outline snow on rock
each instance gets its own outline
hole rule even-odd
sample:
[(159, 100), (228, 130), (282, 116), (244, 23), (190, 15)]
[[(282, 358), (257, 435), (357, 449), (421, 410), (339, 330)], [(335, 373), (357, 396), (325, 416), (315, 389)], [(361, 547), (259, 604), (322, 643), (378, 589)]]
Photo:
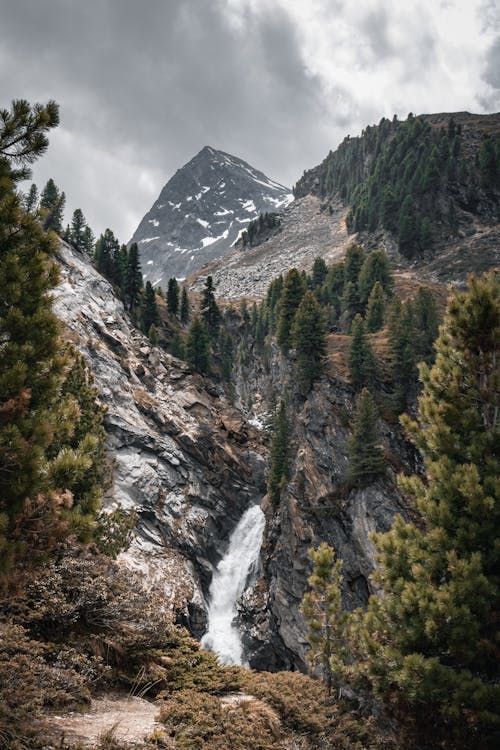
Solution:
[[(189, 162), (176, 172), (163, 189), (158, 199), (140, 223), (131, 241), (140, 242), (142, 266), (146, 266), (151, 259), (161, 276), (160, 283), (164, 285), (170, 276), (187, 277), (212, 260), (224, 257), (231, 249), (245, 226), (262, 213), (281, 210), (290, 201), (290, 190), (269, 178), (240, 159), (224, 152), (206, 146)], [(151, 237), (151, 225), (158, 228), (157, 236)]]

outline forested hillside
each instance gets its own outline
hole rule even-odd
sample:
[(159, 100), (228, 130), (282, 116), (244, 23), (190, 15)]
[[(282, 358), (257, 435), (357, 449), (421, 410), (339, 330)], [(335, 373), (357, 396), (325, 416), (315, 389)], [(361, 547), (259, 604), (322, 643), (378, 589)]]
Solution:
[(327, 201), (338, 194), (350, 208), (346, 222), (351, 232), (367, 231), (374, 232), (381, 227), (396, 236), (401, 254), (409, 258), (428, 252), (441, 240), (459, 236), (472, 222), (472, 217), (476, 216), (486, 223), (500, 221), (500, 121), (496, 116), (473, 116), (463, 112), (452, 115), (409, 116), (405, 121), (382, 119), (377, 126), (367, 126), (359, 137), (347, 137), (319, 166), (305, 173), (293, 189), (296, 198), (312, 192)]

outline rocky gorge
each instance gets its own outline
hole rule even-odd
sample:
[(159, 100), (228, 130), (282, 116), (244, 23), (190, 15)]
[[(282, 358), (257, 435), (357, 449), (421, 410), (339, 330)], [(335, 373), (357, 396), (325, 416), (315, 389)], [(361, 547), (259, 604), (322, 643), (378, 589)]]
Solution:
[(256, 350), (243, 365), (235, 366), (232, 399), (225, 392), (222, 384), (191, 372), (186, 364), (153, 345), (130, 323), (110, 284), (94, 269), (88, 259), (64, 243), (58, 255), (62, 280), (54, 296), (55, 311), (66, 326), (67, 335), (85, 355), (106, 410), (105, 421), (109, 450), (114, 466), (114, 480), (105, 502), (109, 509), (119, 504), (138, 513), (137, 531), (130, 548), (119, 556), (122, 564), (140, 572), (149, 585), (159, 586), (174, 618), (200, 639), (206, 629), (209, 587), (215, 567), (226, 551), (232, 531), (248, 506), (261, 502), (267, 521), (257, 578), (238, 603), (238, 618), (249, 665), (261, 669), (305, 669), (306, 627), (299, 609), (310, 570), (308, 549), (325, 539), (334, 546), (344, 563), (344, 603), (350, 608), (364, 604), (371, 589), (369, 578), (376, 562), (369, 532), (388, 528), (395, 513), (407, 512), (395, 482), (395, 468), (415, 468), (417, 458), (397, 427), (381, 421), (380, 430), (389, 467), (386, 478), (363, 490), (351, 490), (346, 483), (348, 463), (347, 446), (353, 410), (354, 390), (337, 374), (323, 375), (306, 401), (293, 402), (295, 420), (292, 429), (293, 475), (277, 508), (266, 498), (266, 474), (269, 446), (263, 425), (272, 410), (272, 400), (284, 393), (293, 381), (293, 366), (274, 348), (268, 364)]

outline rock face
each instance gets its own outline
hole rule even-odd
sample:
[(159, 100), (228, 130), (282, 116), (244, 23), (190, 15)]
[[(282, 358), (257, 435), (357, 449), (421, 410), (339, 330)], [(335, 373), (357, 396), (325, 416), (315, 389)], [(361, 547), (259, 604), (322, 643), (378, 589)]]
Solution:
[[(399, 429), (379, 420), (379, 434), (387, 462), (387, 475), (372, 486), (360, 490), (352, 489), (348, 482), (348, 444), (353, 417), (355, 394), (351, 387), (332, 373), (319, 379), (306, 401), (296, 398), (289, 401), (291, 479), (276, 506), (266, 499), (263, 506), (267, 517), (266, 532), (261, 555), (262, 575), (253, 587), (243, 595), (239, 613), (244, 642), (250, 654), (250, 666), (260, 669), (288, 668), (306, 669), (306, 624), (300, 612), (300, 606), (311, 570), (308, 550), (324, 541), (334, 547), (343, 564), (343, 604), (350, 609), (365, 605), (372, 588), (370, 577), (375, 567), (375, 550), (370, 538), (370, 532), (388, 530), (396, 513), (406, 516), (409, 511), (397, 487), (396, 475), (403, 467), (410, 471), (419, 471), (419, 458), (413, 447), (404, 440)], [(237, 370), (235, 381), (237, 393), (243, 403), (250, 397), (258, 419), (264, 422), (270, 406), (270, 394), (275, 393), (278, 399), (287, 391), (289, 400), (292, 392), (293, 364), (283, 358), (274, 346), (267, 367), (255, 356), (253, 366)]]
[(185, 364), (150, 344), (146, 338), (129, 324), (122, 305), (109, 285), (82, 255), (62, 243), (59, 256), (62, 280), (54, 294), (56, 313), (67, 327), (68, 335), (79, 347), (91, 368), (102, 400), (107, 408), (105, 423), (111, 455), (115, 464), (115, 480), (106, 502), (110, 505), (120, 502), (124, 507), (136, 509), (139, 515), (138, 532), (131, 549), (122, 556), (123, 563), (143, 571), (145, 578), (163, 587), (166, 601), (195, 635), (201, 635), (205, 629), (206, 597), (213, 569), (225, 550), (230, 533), (245, 509), (262, 498), (265, 491), (263, 450), (261, 434), (244, 420), (217, 389), (191, 373)]
[(226, 255), (251, 220), (266, 212), (274, 212), (287, 204), (293, 197), (289, 189), (273, 181), (238, 158), (206, 146), (189, 162), (175, 173), (162, 190), (158, 199), (141, 221), (131, 240), (138, 243), (144, 276), (154, 285), (165, 285), (169, 277), (184, 278), (198, 269), (206, 262)]
[(256, 247), (244, 249), (239, 246), (221, 260), (217, 260), (205, 267), (189, 280), (192, 288), (200, 289), (208, 272), (213, 276), (218, 295), (226, 299), (251, 298), (263, 298), (271, 281), (294, 266), (301, 270), (310, 271), (316, 257), (322, 256), (328, 264), (342, 259), (348, 246), (353, 240), (348, 236), (345, 224), (346, 209), (340, 201), (335, 204), (331, 211), (324, 211), (318, 198), (314, 196), (307, 196), (293, 202), (282, 211), (281, 225), (278, 231), (266, 241)]

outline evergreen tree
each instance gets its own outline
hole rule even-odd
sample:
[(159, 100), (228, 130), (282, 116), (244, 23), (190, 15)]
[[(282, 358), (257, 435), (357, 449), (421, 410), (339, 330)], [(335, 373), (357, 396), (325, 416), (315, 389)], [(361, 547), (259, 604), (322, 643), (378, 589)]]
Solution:
[(189, 322), (190, 316), (190, 309), (189, 300), (186, 288), (183, 286), (181, 296), (180, 319), (182, 324), (185, 325)]
[(378, 417), (377, 408), (370, 391), (364, 387), (357, 398), (352, 437), (349, 442), (350, 478), (358, 487), (365, 487), (384, 474), (384, 463), (382, 451), (378, 443), (377, 419)]
[(348, 248), (343, 266), (344, 274), (344, 283), (351, 282), (355, 285), (357, 285), (360, 272), (365, 259), (365, 254), (360, 246), (353, 244)]
[(419, 400), (419, 423), (404, 420), (406, 427), (425, 459), (427, 481), (416, 476), (401, 479), (401, 488), (413, 498), (423, 521), (416, 526), (397, 517), (391, 531), (376, 536), (381, 565), (378, 580), (383, 596), (370, 599), (363, 636), (369, 656), (365, 665), (374, 687), (394, 705), (407, 706), (421, 731), (431, 730), (439, 747), (448, 738), (449, 747), (476, 748), (494, 746), (500, 724), (500, 663), (498, 659), (500, 595), (500, 572), (499, 413), (500, 286), (497, 273), (491, 272), (481, 279), (470, 277), (468, 292), (455, 291), (449, 302), (447, 314), (436, 344), (436, 360), (431, 369), (422, 364), (423, 392)]
[(24, 197), (23, 204), (24, 209), (27, 213), (31, 213), (34, 215), (36, 215), (38, 211), (39, 200), (38, 189), (35, 183), (32, 183), (28, 192)]
[(366, 328), (369, 333), (373, 333), (381, 329), (384, 324), (384, 316), (386, 300), (386, 296), (381, 284), (378, 280), (372, 288), (368, 301), (366, 315)]
[(148, 280), (146, 283), (142, 306), (141, 327), (143, 332), (147, 334), (152, 326), (156, 326), (158, 324), (159, 320), (158, 310), (156, 300), (156, 295), (154, 289)]
[(439, 315), (435, 300), (430, 290), (426, 287), (420, 287), (418, 291), (413, 304), (414, 324), (416, 335), (415, 349), (418, 361), (423, 361), (429, 364), (433, 361), (434, 355), (434, 342), (438, 336)]
[(57, 106), (51, 101), (46, 107), (13, 101), (12, 111), (0, 110), (0, 339), (2, 343), (0, 350), (0, 567), (6, 569), (16, 556), (23, 555), (23, 564), (33, 564), (77, 527), (77, 516), (82, 524), (86, 512), (94, 510), (97, 493), (92, 485), (93, 457), (98, 449), (96, 436), (79, 431), (86, 418), (86, 411), (72, 392), (63, 386), (72, 359), (59, 340), (59, 324), (52, 311), (50, 294), (57, 281), (57, 271), (52, 259), (57, 247), (53, 237), (44, 231), (34, 217), (22, 209), (15, 182), (29, 176), (28, 166), (47, 146), (46, 132), (58, 122)]
[(416, 397), (417, 381), (416, 333), (414, 323), (413, 306), (410, 302), (402, 303), (397, 297), (390, 307), (388, 332), (390, 353), (391, 379), (393, 386), (392, 400), (394, 409), (398, 414), (404, 411)]
[(75, 249), (81, 252), (85, 251), (85, 229), (87, 225), (85, 218), (81, 209), (77, 208), (74, 212), (72, 218), (70, 240)]
[(200, 318), (196, 316), (191, 325), (188, 334), (186, 353), (186, 358), (190, 367), (197, 372), (204, 374), (208, 372), (210, 364), (210, 337), (204, 323)]
[(328, 269), (326, 264), (323, 258), (317, 257), (314, 262), (312, 271), (312, 275), (311, 280), (313, 288), (321, 287), (325, 281), (328, 273)]
[(291, 331), (294, 318), (301, 300), (305, 292), (305, 285), (301, 274), (293, 267), (287, 274), (284, 280), (281, 295), (279, 302), (279, 315), (277, 329), (277, 342), (285, 354), (291, 346)]
[(138, 247), (137, 243), (132, 243), (129, 249), (128, 256), (126, 277), (125, 286), (125, 300), (127, 306), (133, 317), (139, 301), (139, 293), (143, 283), (140, 265)]
[(268, 491), (271, 501), (276, 504), (279, 500), (282, 491), (290, 476), (289, 443), (289, 426), (287, 412), (287, 406), (285, 400), (281, 400), (280, 404), (274, 416), (270, 455), (270, 464), (268, 482)]
[(357, 286), (354, 282), (349, 281), (345, 284), (342, 296), (340, 300), (340, 305), (341, 315), (339, 323), (342, 331), (345, 332), (349, 332), (354, 317), (360, 312), (361, 308)]
[(63, 231), (62, 223), (63, 219), (65, 204), (65, 196), (64, 192), (61, 193), (51, 177), (47, 182), (42, 191), (40, 201), (40, 212), (42, 219), (44, 229), (53, 231), (60, 235)]
[(374, 354), (371, 346), (367, 339), (366, 335), (365, 324), (359, 313), (355, 318), (352, 325), (350, 346), (349, 351), (349, 368), (351, 383), (357, 389), (373, 383), (376, 375), (376, 363)]
[(83, 231), (83, 250), (89, 257), (93, 257), (95, 242), (95, 236), (90, 227), (86, 225)]
[(170, 278), (168, 282), (167, 295), (167, 308), (169, 313), (177, 317), (179, 310), (179, 288), (178, 283), (176, 278)]
[(221, 319), (221, 314), (215, 299), (215, 288), (213, 284), (212, 276), (208, 276), (202, 291), (201, 306), (201, 316), (210, 335), (214, 337), (217, 335)]
[(94, 261), (98, 271), (109, 280), (119, 284), (115, 271), (114, 266), (116, 255), (119, 251), (120, 246), (111, 229), (107, 228), (103, 234), (101, 234), (95, 245), (94, 254)]
[(366, 258), (360, 271), (359, 276), (358, 287), (361, 305), (365, 306), (368, 300), (371, 290), (377, 281), (380, 283), (386, 295), (391, 296), (394, 285), (388, 257), (383, 250), (374, 250)]
[(326, 334), (322, 311), (316, 299), (311, 291), (307, 291), (301, 301), (294, 318), (291, 335), (291, 340), (297, 353), (296, 377), (298, 388), (303, 395), (307, 394), (315, 381), (320, 375), (323, 369), (327, 350)]
[(308, 580), (308, 590), (302, 599), (301, 610), (305, 618), (308, 629), (307, 639), (310, 645), (308, 660), (313, 670), (319, 665), (329, 694), (339, 681), (346, 655), (344, 631), (347, 615), (342, 612), (341, 601), (342, 564), (340, 560), (334, 561), (335, 551), (323, 541), (317, 550), (308, 549), (313, 565), (313, 571)]

